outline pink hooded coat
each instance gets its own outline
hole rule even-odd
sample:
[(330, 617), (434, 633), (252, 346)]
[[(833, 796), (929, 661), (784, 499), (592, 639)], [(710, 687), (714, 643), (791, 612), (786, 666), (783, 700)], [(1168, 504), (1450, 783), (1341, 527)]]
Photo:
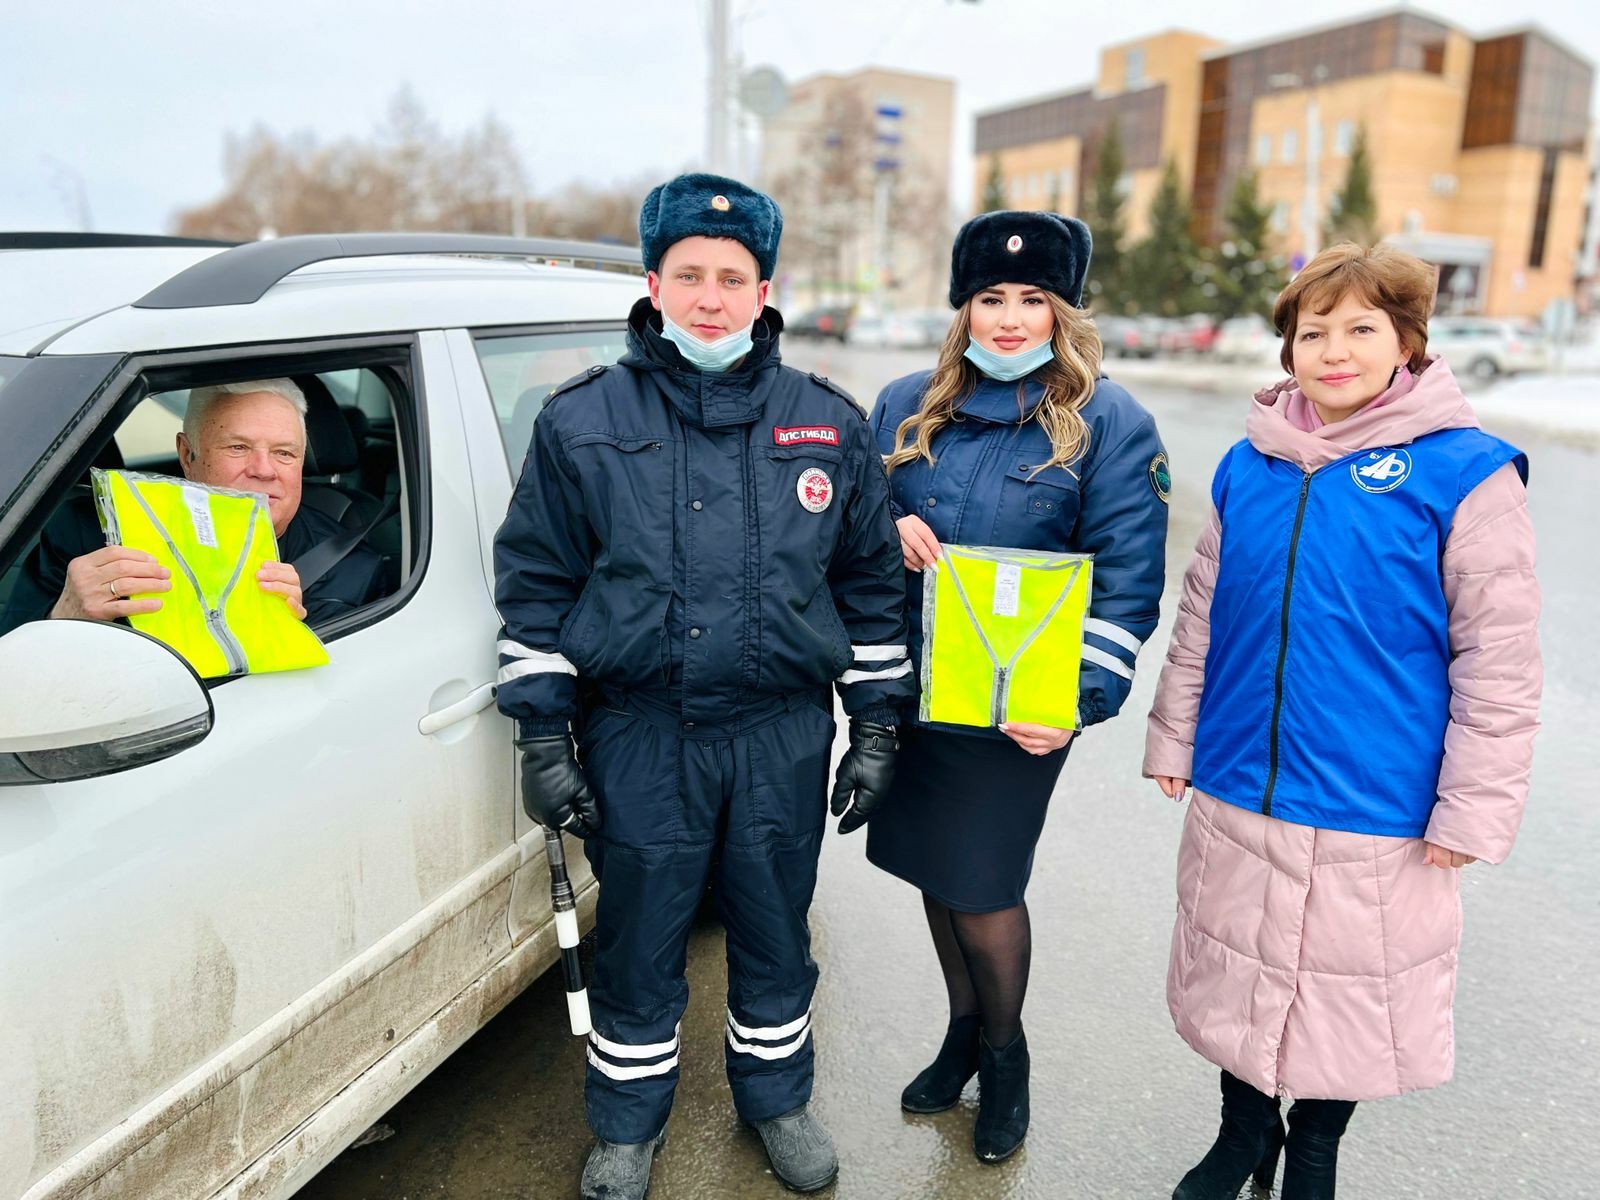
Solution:
[[(1198, 1053), (1264, 1092), (1303, 1098), (1378, 1099), (1440, 1084), (1452, 1076), (1454, 1061), (1453, 999), (1461, 921), (1457, 871), (1425, 865), (1423, 840), (1355, 834), (1295, 825), (1195, 793), (1184, 827), (1178, 862), (1178, 913), (1169, 963), (1168, 1003), (1177, 1030)], [(1508, 463), (1473, 490), (1456, 510), (1441, 566), (1449, 617), (1451, 704), (1438, 795), (1425, 840), (1495, 863), (1509, 853), (1524, 810), (1543, 674), (1536, 631), (1540, 595), (1534, 575), (1535, 543), (1522, 480)], [(1256, 395), (1245, 429), (1254, 448), (1310, 471), (1355, 451), (1405, 443), (1432, 431), (1479, 425), (1446, 364), (1437, 360), (1345, 421), (1307, 431), (1303, 399), (1288, 381)], [(1148, 724), (1144, 775), (1189, 779), (1209, 635), (1208, 615), (1224, 532), (1214, 508), (1187, 573), (1175, 627)]]

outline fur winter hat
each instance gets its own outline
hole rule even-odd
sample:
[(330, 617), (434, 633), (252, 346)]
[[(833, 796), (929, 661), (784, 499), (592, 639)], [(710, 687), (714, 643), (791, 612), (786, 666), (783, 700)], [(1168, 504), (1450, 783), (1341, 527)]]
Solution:
[(1090, 229), (1078, 219), (1041, 211), (996, 211), (978, 215), (961, 227), (954, 240), (949, 298), (953, 308), (958, 308), (979, 291), (1001, 283), (1018, 283), (1047, 290), (1080, 307), (1092, 248)]
[(731, 178), (695, 172), (679, 176), (653, 189), (643, 203), (639, 219), (640, 242), (645, 269), (655, 271), (669, 246), (687, 237), (703, 236), (735, 239), (755, 256), (762, 280), (773, 278), (782, 228), (782, 214), (772, 198)]

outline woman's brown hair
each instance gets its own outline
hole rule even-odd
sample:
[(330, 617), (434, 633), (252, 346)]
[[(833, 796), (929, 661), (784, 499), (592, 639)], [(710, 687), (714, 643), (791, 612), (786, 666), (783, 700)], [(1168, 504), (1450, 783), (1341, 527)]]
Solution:
[[(1028, 419), (1037, 419), (1049, 435), (1053, 454), (1032, 473), (1053, 465), (1067, 468), (1088, 450), (1089, 430), (1079, 411), (1093, 394), (1100, 370), (1102, 346), (1098, 331), (1086, 314), (1053, 292), (1041, 291), (1051, 306), (1056, 321), (1052, 335), (1053, 359), (1031, 376), (1043, 384), (1043, 397)], [(884, 457), (888, 471), (919, 457), (933, 463), (932, 442), (957, 416), (957, 409), (975, 392), (981, 373), (964, 355), (969, 343), (970, 311), (982, 292), (962, 305), (951, 324), (918, 410), (899, 423), (894, 452)], [(1025, 383), (1017, 382), (1019, 413), (1024, 401)]]
[(1280, 361), (1284, 369), (1293, 374), (1293, 343), (1301, 310), (1325, 315), (1338, 305), (1345, 295), (1354, 293), (1367, 306), (1381, 309), (1390, 316), (1413, 374), (1423, 369), (1428, 338), (1427, 323), (1435, 302), (1436, 267), (1383, 243), (1369, 249), (1347, 241), (1329, 247), (1315, 256), (1280, 294), (1273, 308), (1273, 325), (1282, 338)]

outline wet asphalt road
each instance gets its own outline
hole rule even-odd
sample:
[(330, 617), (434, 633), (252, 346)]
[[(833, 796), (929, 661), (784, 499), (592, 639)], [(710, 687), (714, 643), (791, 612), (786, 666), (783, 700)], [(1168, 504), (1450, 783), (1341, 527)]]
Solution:
[[(1090, 733), (1069, 759), (1044, 832), (1028, 897), (1036, 938), (1026, 1022), (1033, 1059), (1033, 1124), (1025, 1149), (999, 1168), (977, 1164), (970, 1149), (976, 1085), (954, 1111), (923, 1118), (900, 1113), (897, 1093), (936, 1049), (946, 1019), (942, 988), (915, 891), (865, 863), (862, 836), (828, 838), (812, 920), (822, 979), (816, 1000), (817, 1109), (838, 1141), (842, 1174), (824, 1197), (1163, 1198), (1209, 1144), (1216, 1124), (1216, 1073), (1172, 1033), (1163, 991), (1174, 900), (1172, 874), (1183, 811), (1138, 777), (1145, 713), (1164, 649), (1182, 569), (1205, 512), (1210, 469), (1242, 429), (1244, 394), (1201, 393), (1168, 383), (1129, 387), (1159, 418), (1175, 477), (1165, 622), (1141, 655), (1141, 669), (1123, 717)], [(1531, 504), (1539, 537), (1547, 682), (1532, 799), (1516, 853), (1502, 867), (1472, 866), (1463, 875), (1467, 923), (1456, 1011), (1457, 1079), (1443, 1089), (1359, 1108), (1340, 1157), (1342, 1196), (1496, 1200), (1512, 1197), (1600, 1197), (1600, 879), (1600, 802), (1583, 775), (1587, 720), (1600, 699), (1600, 643), (1593, 622), (1600, 572), (1594, 529), (1600, 511), (1599, 454), (1532, 430), (1505, 430), (1532, 458)], [(574, 1195), (589, 1140), (582, 1113), (583, 1044), (568, 1035), (558, 970), (535, 984), (383, 1119), (395, 1135), (344, 1154), (302, 1191), (300, 1200), (553, 1199)], [(650, 1194), (657, 1200), (781, 1197), (755, 1136), (736, 1124), (722, 1070), (724, 964), (719, 927), (705, 921), (693, 933), (681, 1086)], [(931, 362), (929, 354), (847, 351), (802, 344), (787, 348), (788, 362), (830, 375), (868, 403), (885, 381)]]

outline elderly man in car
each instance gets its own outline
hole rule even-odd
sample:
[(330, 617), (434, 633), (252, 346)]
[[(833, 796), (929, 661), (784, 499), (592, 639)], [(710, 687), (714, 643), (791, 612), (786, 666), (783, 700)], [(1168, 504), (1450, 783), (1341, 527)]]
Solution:
[[(282, 596), (295, 615), (313, 625), (373, 600), (381, 590), (381, 556), (366, 546), (355, 547), (304, 590), (293, 562), (312, 548), (338, 535), (342, 527), (329, 516), (300, 506), (307, 437), (305, 419), (307, 403), (299, 387), (286, 378), (200, 387), (191, 392), (182, 430), (176, 438), (180, 468), (187, 479), (205, 485), (266, 494), (281, 561), (265, 563), (256, 575), (259, 587)], [(113, 620), (156, 611), (172, 585), (168, 571), (145, 551), (105, 543), (90, 497), (77, 497), (58, 508), (25, 564), (0, 622), (0, 633), (33, 619), (68, 617)]]

